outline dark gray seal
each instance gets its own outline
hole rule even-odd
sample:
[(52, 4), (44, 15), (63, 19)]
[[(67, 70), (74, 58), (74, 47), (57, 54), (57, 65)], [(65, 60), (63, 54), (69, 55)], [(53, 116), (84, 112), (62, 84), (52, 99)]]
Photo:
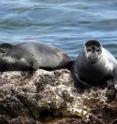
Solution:
[(107, 80), (111, 78), (113, 78), (115, 88), (117, 89), (117, 62), (113, 55), (101, 45), (102, 44), (95, 40), (88, 40), (84, 45), (83, 49), (80, 53), (75, 62), (73, 65), (73, 72), (72, 72), (76, 88), (77, 87), (83, 88), (88, 88), (93, 85), (94, 86), (99, 85), (103, 83)]
[(68, 66), (70, 66), (71, 61), (72, 61), (70, 57), (66, 54), (65, 55), (64, 51), (54, 46), (47, 44), (38, 42), (25, 42), (23, 43), (15, 44), (15, 45), (8, 43), (4, 43), (0, 44), (0, 71), (4, 71), (19, 70), (24, 70), (22, 71), (29, 70), (37, 70), (39, 68), (49, 70), (59, 69), (64, 68), (68, 68)]

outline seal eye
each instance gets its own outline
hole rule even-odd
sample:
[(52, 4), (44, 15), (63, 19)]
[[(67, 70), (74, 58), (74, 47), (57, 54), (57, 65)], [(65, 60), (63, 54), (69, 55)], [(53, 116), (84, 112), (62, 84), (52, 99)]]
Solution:
[(100, 50), (101, 49), (96, 49), (96, 53), (97, 51), (99, 54)]
[(87, 52), (91, 52), (92, 50), (89, 48), (87, 48)]

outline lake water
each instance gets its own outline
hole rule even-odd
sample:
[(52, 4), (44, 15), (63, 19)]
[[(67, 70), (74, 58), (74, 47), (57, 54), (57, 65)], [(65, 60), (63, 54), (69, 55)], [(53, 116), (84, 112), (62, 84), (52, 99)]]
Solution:
[(109, 49), (117, 58), (117, 0), (0, 0), (0, 41), (3, 42), (20, 42), (30, 40), (34, 40), (52, 44), (57, 46), (61, 48), (73, 58), (77, 56), (82, 47), (83, 43), (90, 39), (96, 39), (103, 43), (105, 47)]

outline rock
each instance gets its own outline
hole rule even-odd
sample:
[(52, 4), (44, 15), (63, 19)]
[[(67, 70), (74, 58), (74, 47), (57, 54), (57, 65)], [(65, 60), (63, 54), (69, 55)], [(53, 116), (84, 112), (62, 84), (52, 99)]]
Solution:
[(108, 124), (115, 120), (117, 117), (117, 99), (115, 99), (115, 95), (116, 93), (114, 89), (113, 88), (112, 81), (108, 81), (110, 82), (105, 86), (102, 88), (96, 87), (83, 92), (82, 93), (80, 89), (75, 89), (72, 77), (70, 71), (64, 69), (62, 70), (51, 71), (47, 71), (39, 69), (33, 75), (29, 72), (16, 72), (18, 71), (6, 72), (0, 73), (0, 124), (67, 124)]

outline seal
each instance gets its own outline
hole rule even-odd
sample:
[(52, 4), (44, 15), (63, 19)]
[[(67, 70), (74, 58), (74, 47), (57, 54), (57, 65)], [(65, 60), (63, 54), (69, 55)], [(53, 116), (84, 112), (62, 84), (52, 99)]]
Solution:
[(99, 41), (95, 40), (88, 40), (84, 45), (83, 49), (78, 56), (75, 61), (73, 65), (73, 67), (72, 71), (75, 87), (79, 87), (83, 89), (102, 84), (109, 79), (113, 78), (114, 85), (117, 90), (117, 62), (115, 58), (108, 50), (103, 47)]
[(39, 68), (47, 70), (51, 70), (64, 68), (68, 68), (68, 66), (70, 66), (72, 62), (71, 58), (62, 50), (52, 45), (47, 44), (39, 42), (24, 42), (22, 43), (16, 44), (4, 43), (0, 44), (0, 71), (6, 71), (21, 70), (25, 71), (30, 70), (36, 70)]

